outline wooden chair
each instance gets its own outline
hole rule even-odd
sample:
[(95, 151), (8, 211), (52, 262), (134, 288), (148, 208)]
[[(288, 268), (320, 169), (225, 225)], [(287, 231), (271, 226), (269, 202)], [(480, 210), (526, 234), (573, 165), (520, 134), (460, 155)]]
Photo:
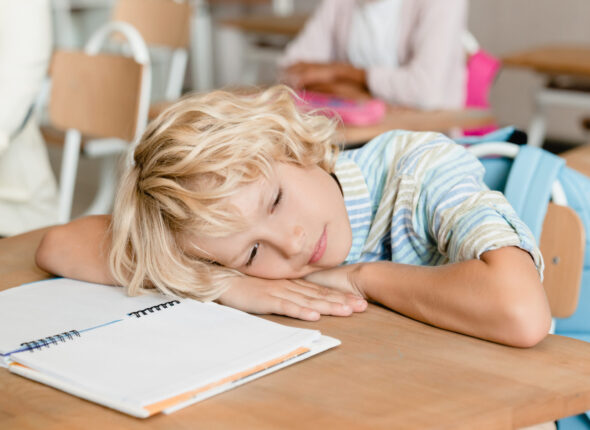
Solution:
[[(96, 32), (87, 43), (84, 52), (66, 51), (57, 51), (54, 56), (50, 72), (51, 80), (51, 89), (49, 105), (49, 115), (53, 126), (66, 133), (61, 164), (58, 217), (59, 222), (68, 222), (70, 217), (80, 151), (88, 157), (101, 159), (99, 186), (94, 200), (85, 214), (107, 213), (112, 205), (116, 184), (116, 168), (118, 156), (126, 151), (130, 144), (139, 138), (146, 125), (149, 105), (150, 77), (149, 55), (146, 46), (136, 29), (126, 23), (107, 23)], [(98, 53), (109, 35), (115, 32), (122, 34), (128, 41), (133, 54), (133, 58)], [(93, 139), (86, 138), (82, 147), (82, 135)]]
[[(187, 64), (190, 27), (191, 8), (188, 2), (180, 2), (172, 0), (118, 0), (113, 10), (112, 20), (116, 22), (125, 22), (135, 27), (148, 46), (152, 61), (152, 74), (154, 78), (152, 89), (152, 101), (169, 101), (176, 100), (181, 95)], [(169, 59), (162, 81), (164, 85), (159, 85), (154, 67), (158, 63), (167, 63), (163, 61), (155, 61), (165, 58)]]
[[(585, 233), (583, 224), (576, 212), (567, 206), (567, 199), (561, 185), (557, 180), (552, 187), (552, 202), (549, 203), (543, 224), (539, 245), (545, 264), (544, 279), (543, 283), (548, 299), (553, 317), (562, 318), (567, 318), (575, 312), (578, 302), (583, 265), (585, 241)], [(483, 143), (469, 147), (469, 151), (479, 157), (491, 155), (498, 155), (510, 158), (515, 158), (519, 150), (519, 145), (503, 142)]]

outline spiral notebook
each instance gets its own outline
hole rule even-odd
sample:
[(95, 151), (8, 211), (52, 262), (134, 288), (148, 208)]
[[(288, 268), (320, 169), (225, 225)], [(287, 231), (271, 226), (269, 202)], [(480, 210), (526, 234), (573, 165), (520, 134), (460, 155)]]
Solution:
[(213, 303), (201, 303), (193, 300), (169, 298), (160, 295), (126, 296), (122, 288), (107, 286), (60, 278), (23, 285), (0, 293), (0, 364), (15, 373), (122, 412), (143, 418), (159, 413), (169, 413), (217, 394), (336, 346), (341, 342), (316, 331), (285, 326), (230, 308)]

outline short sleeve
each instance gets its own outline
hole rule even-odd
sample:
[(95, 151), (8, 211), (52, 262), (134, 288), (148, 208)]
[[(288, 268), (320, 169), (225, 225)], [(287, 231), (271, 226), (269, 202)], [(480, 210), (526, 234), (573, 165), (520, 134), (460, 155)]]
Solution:
[(425, 169), (421, 184), (418, 213), (424, 214), (427, 233), (435, 242), (439, 252), (447, 257), (450, 262), (478, 259), (484, 252), (508, 246), (514, 246), (522, 249), (530, 254), (541, 278), (543, 270), (543, 259), (531, 231), (517, 215), (502, 193), (489, 190), (483, 181), (484, 168), (477, 158), (460, 146), (449, 140), (443, 139), (434, 151), (438, 153), (432, 166)]

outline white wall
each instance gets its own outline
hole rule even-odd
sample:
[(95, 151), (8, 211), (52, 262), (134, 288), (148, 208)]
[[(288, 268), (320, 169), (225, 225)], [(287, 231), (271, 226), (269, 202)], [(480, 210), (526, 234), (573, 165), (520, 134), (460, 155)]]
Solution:
[[(590, 0), (470, 0), (470, 6), (468, 24), (471, 31), (477, 38), (485, 49), (500, 57), (509, 53), (546, 44), (587, 44), (590, 48)], [(529, 71), (504, 68), (495, 84), (492, 94), (492, 102), (495, 114), (501, 124), (510, 124), (526, 130), (532, 111), (532, 100), (534, 89), (543, 84), (541, 76)], [(579, 125), (581, 117), (590, 113), (561, 108), (549, 110), (548, 136), (575, 141), (583, 140), (584, 136)], [(296, 8), (298, 12), (310, 12), (319, 0), (296, 0)], [(225, 75), (234, 76), (239, 75), (239, 71), (224, 70)], [(236, 52), (237, 56), (230, 54), (229, 57), (235, 61), (240, 52)], [(232, 50), (226, 44), (224, 50)]]
[[(513, 52), (547, 44), (586, 44), (590, 49), (590, 1), (586, 0), (470, 0), (469, 28), (484, 47), (494, 54), (500, 56)], [(536, 87), (543, 84), (543, 79), (535, 73), (518, 69), (504, 68), (501, 73), (492, 93), (492, 102), (495, 113), (502, 124), (513, 124), (526, 129), (531, 115), (532, 97)], [(549, 117), (548, 136), (575, 141), (585, 139), (578, 123), (585, 112), (562, 108), (550, 110)], [(590, 116), (590, 112), (585, 113)]]

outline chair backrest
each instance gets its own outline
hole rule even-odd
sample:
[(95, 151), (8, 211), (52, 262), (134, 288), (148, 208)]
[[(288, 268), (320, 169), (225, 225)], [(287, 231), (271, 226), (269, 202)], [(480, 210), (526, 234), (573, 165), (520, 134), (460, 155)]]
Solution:
[(112, 20), (129, 23), (138, 30), (148, 45), (162, 45), (174, 48), (187, 48), (189, 40), (191, 8), (189, 3), (170, 0), (118, 0), (114, 8)]
[[(149, 106), (149, 94), (151, 83), (149, 56), (146, 46), (138, 32), (128, 24), (120, 23), (108, 23), (96, 31), (86, 45), (84, 52), (66, 51), (56, 51), (52, 60), (50, 75), (52, 80), (49, 110), (51, 121), (55, 126), (64, 130), (75, 129), (84, 134), (96, 137), (115, 137), (130, 141), (136, 139), (146, 126)], [(128, 42), (134, 57), (128, 57), (99, 53), (110, 33), (121, 33)]]
[(171, 0), (118, 0), (113, 10), (112, 21), (117, 22), (124, 22), (134, 27), (141, 35), (146, 44), (152, 47), (153, 61), (154, 65), (160, 63), (156, 54), (156, 49), (166, 48), (169, 52), (164, 54), (165, 61), (161, 62), (164, 66), (165, 72), (159, 73), (160, 68), (156, 67), (154, 72), (158, 85), (154, 85), (152, 98), (160, 100), (175, 100), (181, 95), (188, 59), (188, 49), (190, 33), (191, 7), (188, 1), (182, 2)]
[(574, 314), (578, 305), (578, 299), (580, 294), (584, 249), (584, 227), (580, 218), (574, 210), (568, 207), (549, 203), (542, 230), (540, 242), (540, 249), (545, 262), (544, 280), (543, 284), (546, 292), (553, 316), (559, 318), (566, 318)]
[(51, 67), (52, 87), (49, 108), (51, 122), (60, 130), (77, 129), (83, 134), (98, 137), (116, 137), (130, 142), (134, 139), (138, 120), (142, 71), (142, 66), (131, 58), (106, 54), (89, 55), (83, 52), (67, 51), (55, 51)]
[[(87, 138), (83, 150), (90, 157), (101, 157), (100, 182), (94, 201), (87, 210), (86, 214), (106, 213), (111, 206), (116, 186), (116, 158), (138, 140), (147, 123), (151, 82), (151, 74), (148, 50), (140, 35), (135, 28), (125, 23), (109, 22), (98, 29), (86, 44), (84, 52), (56, 51), (50, 70), (52, 82), (49, 109), (49, 115), (54, 126), (66, 132), (62, 157), (58, 210), (58, 220), (65, 223), (70, 219), (80, 151), (82, 133)], [(126, 38), (133, 57), (100, 53), (109, 36), (115, 32), (120, 33)]]

